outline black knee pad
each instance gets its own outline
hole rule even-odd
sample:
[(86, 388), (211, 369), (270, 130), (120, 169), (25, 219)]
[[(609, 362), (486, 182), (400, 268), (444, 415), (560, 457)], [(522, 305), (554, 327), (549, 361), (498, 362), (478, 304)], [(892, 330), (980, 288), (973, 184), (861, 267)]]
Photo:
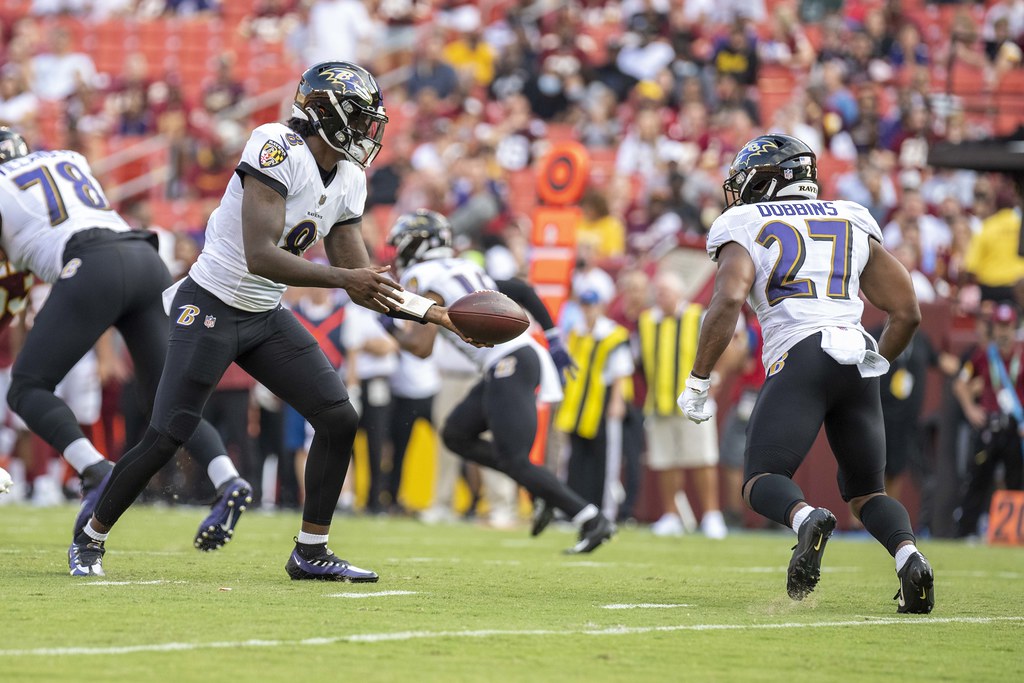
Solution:
[(9, 406), (15, 413), (19, 413), (24, 412), (18, 408), (23, 405), (23, 402), (29, 391), (39, 389), (52, 393), (56, 386), (48, 386), (44, 381), (24, 375), (14, 375), (11, 379), (11, 384), (7, 396), (7, 402)]
[(360, 417), (348, 399), (330, 406), (308, 417), (308, 421), (315, 431), (330, 434), (347, 435), (354, 434), (358, 427)]

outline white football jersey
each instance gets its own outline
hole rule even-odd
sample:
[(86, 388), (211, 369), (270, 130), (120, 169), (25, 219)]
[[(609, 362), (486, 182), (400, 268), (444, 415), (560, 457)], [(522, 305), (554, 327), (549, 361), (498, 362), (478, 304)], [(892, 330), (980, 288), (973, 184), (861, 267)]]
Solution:
[(869, 239), (882, 240), (881, 230), (868, 211), (859, 204), (847, 201), (797, 200), (769, 202), (733, 207), (716, 219), (709, 232), (706, 250), (716, 262), (719, 249), (728, 242), (736, 242), (748, 251), (755, 265), (756, 274), (749, 299), (761, 325), (764, 337), (763, 362), (766, 370), (797, 342), (827, 327), (838, 326), (863, 330), (861, 322), (863, 304), (859, 297), (859, 277), (868, 261), (870, 250)]
[(86, 159), (79, 153), (68, 150), (35, 152), (0, 165), (0, 216), (2, 220), (0, 243), (12, 265), (19, 270), (29, 270), (46, 282), (56, 282), (64, 265), (63, 254), (66, 244), (75, 233), (92, 228), (102, 228), (115, 231), (130, 231), (130, 227), (110, 206)]
[[(442, 305), (448, 306), (471, 292), (486, 290), (497, 290), (497, 285), (478, 264), (464, 258), (441, 258), (422, 261), (407, 268), (401, 275), (400, 284), (409, 291), (422, 295), (432, 291), (442, 298)], [(440, 332), (449, 342), (481, 371), (486, 371), (497, 365), (502, 358), (523, 347), (530, 346), (536, 350), (541, 364), (541, 380), (538, 398), (543, 402), (556, 402), (562, 399), (561, 381), (549, 353), (526, 332), (511, 341), (488, 348), (475, 347), (464, 342), (451, 331), (441, 328)]]
[(352, 162), (338, 162), (335, 175), (325, 187), (316, 161), (301, 137), (282, 123), (270, 123), (256, 128), (244, 148), (241, 159), (217, 209), (211, 214), (206, 231), (205, 246), (189, 274), (192, 279), (229, 305), (242, 310), (254, 312), (270, 310), (278, 306), (286, 286), (249, 272), (245, 258), (241, 218), (243, 189), (241, 175), (249, 176), (245, 182), (264, 182), (284, 197), (286, 214), (277, 246), (299, 256), (327, 235), (335, 225), (357, 222), (361, 218), (366, 197), (366, 181), (364, 172)]

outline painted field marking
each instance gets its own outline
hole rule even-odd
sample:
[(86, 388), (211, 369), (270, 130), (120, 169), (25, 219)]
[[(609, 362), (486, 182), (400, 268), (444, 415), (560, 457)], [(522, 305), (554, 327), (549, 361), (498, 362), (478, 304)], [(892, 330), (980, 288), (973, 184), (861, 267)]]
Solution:
[(123, 646), (14, 649), (0, 650), (0, 657), (43, 657), (133, 654), (143, 652), (169, 652), (220, 649), (317, 646), (345, 643), (369, 643), (407, 641), (420, 639), (512, 637), (517, 636), (572, 636), (576, 635), (607, 636), (638, 635), (659, 632), (774, 630), (781, 629), (864, 627), (875, 626), (900, 626), (907, 627), (937, 624), (968, 624), (979, 625), (1024, 621), (1024, 616), (1004, 617), (895, 618), (889, 617), (865, 620), (752, 624), (703, 624), (639, 627), (616, 626), (600, 629), (578, 629), (556, 630), (552, 629), (508, 630), (493, 629), (469, 631), (416, 631), (357, 634), (329, 637), (316, 637), (297, 640), (257, 640), (210, 642), (170, 642)]
[(144, 586), (148, 585), (183, 584), (187, 584), (187, 581), (179, 580), (174, 581), (162, 580), (130, 581), (79, 581), (75, 583), (80, 586), (116, 586), (137, 585)]
[(602, 605), (602, 609), (616, 610), (631, 609), (661, 609), (687, 607), (693, 607), (693, 604), (667, 604), (645, 603), (641, 603), (637, 604), (616, 604)]
[(384, 591), (361, 593), (340, 593), (326, 594), (325, 597), (344, 598), (366, 598), (392, 596), (415, 595), (420, 593), (417, 591), (391, 590), (393, 591)]

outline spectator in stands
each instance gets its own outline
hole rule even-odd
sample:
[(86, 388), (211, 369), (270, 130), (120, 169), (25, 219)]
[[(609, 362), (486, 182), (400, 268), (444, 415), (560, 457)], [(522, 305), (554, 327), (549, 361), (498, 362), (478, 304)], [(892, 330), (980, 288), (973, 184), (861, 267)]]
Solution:
[(734, 76), (739, 84), (746, 86), (754, 86), (757, 82), (759, 60), (756, 39), (748, 34), (744, 23), (738, 21), (731, 28), (726, 39), (720, 42), (716, 47), (713, 59), (713, 63), (717, 72), (720, 76), (726, 74)]
[(17, 128), (21, 131), (31, 131), (35, 129), (39, 105), (38, 97), (28, 89), (23, 68), (16, 63), (9, 63), (0, 68), (0, 124)]
[(1008, 70), (1020, 65), (1022, 60), (1022, 48), (1011, 35), (1010, 20), (1007, 15), (994, 20), (991, 38), (984, 42), (985, 54), (994, 71), (997, 80)]
[(476, 85), (486, 87), (490, 84), (494, 77), (497, 58), (497, 52), (494, 47), (484, 40), (477, 20), (476, 24), (467, 24), (457, 38), (446, 45), (443, 51), (443, 58), (460, 76), (460, 80), (469, 87)]
[(206, 112), (215, 116), (221, 114), (241, 101), (245, 93), (244, 85), (233, 76), (233, 70), (236, 60), (234, 53), (226, 52), (216, 58), (213, 78), (203, 87), (202, 98), (202, 105)]
[(134, 53), (127, 56), (122, 76), (111, 88), (109, 97), (113, 97), (118, 114), (115, 132), (121, 135), (144, 135), (154, 132), (155, 122), (149, 99), (150, 82), (148, 78), (148, 65), (143, 54)]
[[(754, 125), (761, 125), (760, 113), (758, 105), (747, 93), (747, 89), (742, 87), (735, 75), (727, 73), (720, 73), (715, 80), (715, 114), (730, 110), (739, 110), (745, 113)], [(742, 136), (737, 133), (734, 137), (742, 140)]]
[(459, 86), (458, 78), (455, 70), (451, 65), (441, 59), (442, 51), (442, 42), (437, 36), (429, 36), (415, 49), (411, 66), (412, 71), (405, 87), (409, 96), (414, 99), (423, 88), (431, 88), (441, 100), (447, 99), (456, 94)]
[(835, 185), (837, 197), (858, 203), (866, 208), (880, 225), (884, 224), (886, 219), (897, 204), (896, 188), (887, 170), (891, 170), (891, 163), (886, 167), (885, 153), (877, 150), (866, 151), (857, 158), (857, 169), (839, 176)]
[[(967, 271), (980, 287), (982, 299), (995, 301), (1014, 300), (1014, 287), (1024, 276), (1024, 258), (1018, 254), (1022, 221), (1020, 208), (1007, 208), (993, 214), (982, 221), (981, 231), (972, 239), (966, 255), (965, 266)], [(983, 185), (981, 192), (986, 192)]]
[[(758, 61), (771, 64), (776, 64), (796, 70), (808, 69), (815, 61), (815, 51), (797, 19), (792, 7), (788, 5), (781, 5), (776, 8), (769, 37), (757, 43), (757, 51)], [(869, 51), (872, 46), (868, 37)]]
[(198, 14), (215, 12), (220, 9), (221, 0), (164, 0), (165, 4), (165, 12), (169, 14), (175, 14), (183, 16), (190, 16)]
[(616, 175), (625, 176), (640, 175), (648, 185), (664, 185), (667, 175), (667, 164), (669, 160), (677, 157), (682, 151), (680, 143), (670, 140), (665, 134), (663, 121), (660, 113), (656, 108), (648, 107), (638, 112), (633, 125), (618, 148), (615, 164)]
[(689, 0), (685, 3), (686, 9), (686, 16), (692, 23), (726, 25), (733, 24), (742, 19), (757, 23), (762, 22), (766, 16), (765, 4), (764, 0)]
[(577, 229), (578, 239), (590, 241), (595, 244), (598, 258), (603, 259), (622, 256), (625, 251), (625, 226), (620, 219), (610, 214), (607, 199), (603, 192), (595, 188), (588, 188), (581, 199), (579, 204), (582, 214), (582, 219)]
[(638, 81), (647, 80), (653, 80), (667, 67), (673, 62), (676, 56), (672, 46), (666, 38), (658, 34), (656, 29), (653, 27), (644, 31), (627, 33), (622, 39), (622, 47), (617, 54), (616, 63), (620, 72), (629, 76)]
[(318, 0), (310, 9), (302, 56), (308, 65), (329, 60), (351, 61), (361, 63), (373, 55), (380, 30), (378, 23), (361, 0)]
[(1005, 20), (1007, 24), (1007, 32), (1011, 40), (1020, 41), (1024, 36), (1024, 0), (1000, 0), (990, 5), (986, 13), (983, 30), (983, 34), (986, 40), (991, 40), (996, 34), (996, 24), (1001, 20)]
[(864, 32), (871, 38), (873, 45), (873, 56), (878, 59), (884, 60), (892, 51), (895, 38), (890, 25), (887, 21), (885, 12), (880, 8), (871, 8), (866, 12), (863, 24)]
[(599, 83), (595, 82), (590, 85), (587, 95), (581, 101), (582, 111), (582, 119), (577, 125), (577, 136), (580, 142), (590, 149), (605, 149), (615, 147), (621, 138), (622, 130), (621, 123), (616, 115), (616, 101), (614, 91)]
[(613, 92), (619, 102), (624, 101), (637, 83), (638, 79), (623, 70), (619, 64), (619, 60), (623, 46), (622, 38), (614, 37), (608, 41), (605, 61), (594, 68), (592, 76), (593, 81), (603, 84)]
[(80, 89), (93, 87), (96, 77), (95, 65), (90, 57), (83, 53), (73, 51), (72, 36), (66, 27), (58, 25), (52, 30), (48, 44), (52, 51), (39, 54), (32, 59), (33, 90), (42, 100), (57, 101), (66, 99)]
[(906, 20), (900, 27), (889, 53), (888, 58), (891, 64), (897, 69), (910, 65), (929, 65), (928, 47), (922, 40), (919, 28), (912, 21)]
[(918, 190), (914, 187), (904, 186), (902, 199), (893, 219), (883, 228), (883, 236), (885, 247), (891, 250), (903, 242), (916, 242), (920, 252), (920, 269), (927, 275), (934, 274), (939, 254), (950, 246), (952, 237), (949, 226), (936, 216), (927, 213), (927, 208)]

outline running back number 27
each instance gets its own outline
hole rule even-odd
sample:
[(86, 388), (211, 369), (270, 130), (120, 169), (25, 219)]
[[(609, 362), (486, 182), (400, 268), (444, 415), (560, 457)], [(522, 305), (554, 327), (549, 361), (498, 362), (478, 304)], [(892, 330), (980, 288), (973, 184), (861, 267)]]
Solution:
[(831, 242), (832, 250), (831, 270), (826, 283), (818, 283), (807, 277), (802, 278), (798, 276), (805, 262), (807, 246), (801, 231), (794, 226), (781, 221), (773, 221), (764, 225), (756, 237), (756, 243), (767, 249), (778, 244), (779, 252), (765, 289), (768, 303), (773, 306), (789, 298), (819, 298), (818, 286), (824, 284), (826, 297), (834, 299), (850, 299), (849, 282), (851, 274), (852, 228), (849, 220), (827, 220), (807, 219), (806, 224), (806, 235), (813, 241)]

